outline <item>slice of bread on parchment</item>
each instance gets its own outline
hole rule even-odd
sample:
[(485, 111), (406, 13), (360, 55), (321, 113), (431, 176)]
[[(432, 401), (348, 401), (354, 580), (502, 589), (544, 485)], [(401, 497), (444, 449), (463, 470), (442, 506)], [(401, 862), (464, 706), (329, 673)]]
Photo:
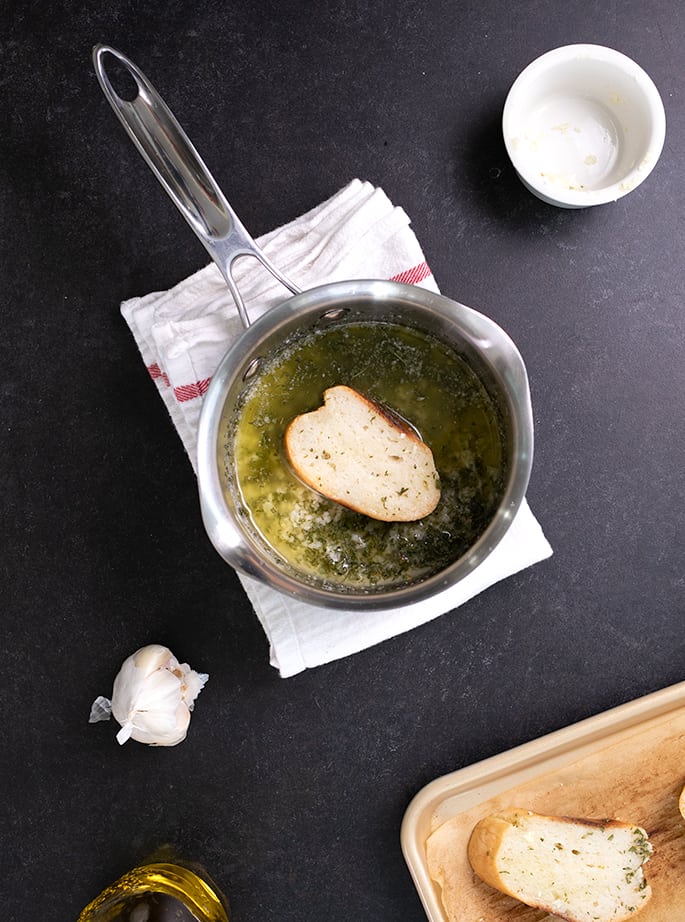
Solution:
[(345, 385), (337, 385), (324, 391), (324, 404), (315, 410), (295, 417), (286, 428), (284, 439), (285, 453), (294, 472), (303, 482), (326, 497), (354, 510), (381, 521), (414, 521), (424, 517), (434, 510), (440, 498), (439, 478), (431, 450), (407, 423), (390, 411)]
[(524, 809), (512, 809), (485, 817), (475, 825), (468, 846), (468, 857), (472, 868), (484, 882), (530, 906), (551, 913), (567, 922), (625, 922), (646, 905), (651, 896), (651, 889), (643, 874), (643, 865), (653, 853), (646, 831), (637, 825), (614, 820), (601, 821), (540, 815)]

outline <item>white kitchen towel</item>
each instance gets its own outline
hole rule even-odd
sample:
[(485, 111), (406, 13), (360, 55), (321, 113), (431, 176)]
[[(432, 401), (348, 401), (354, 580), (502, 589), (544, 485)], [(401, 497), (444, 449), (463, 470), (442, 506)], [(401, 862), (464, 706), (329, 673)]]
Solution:
[[(494, 583), (551, 555), (552, 549), (525, 501), (503, 540), (478, 568), (457, 584), (426, 601), (382, 612), (334, 611), (299, 602), (238, 574), (269, 640), (271, 662), (283, 677), (346, 656), (413, 628), (455, 608)], [(438, 291), (436, 284), (404, 210), (393, 205), (382, 190), (356, 178), (324, 203), (298, 218), (256, 240), (277, 267), (302, 289), (337, 280), (371, 278), (391, 279)], [(212, 263), (166, 292), (157, 292), (123, 302), (121, 311), (134, 336), (143, 359), (167, 407), (195, 470), (197, 433), (203, 398), (212, 376), (229, 345), (243, 331), (234, 303), (218, 268)], [(234, 276), (252, 320), (289, 294), (254, 259), (244, 258), (235, 263)]]

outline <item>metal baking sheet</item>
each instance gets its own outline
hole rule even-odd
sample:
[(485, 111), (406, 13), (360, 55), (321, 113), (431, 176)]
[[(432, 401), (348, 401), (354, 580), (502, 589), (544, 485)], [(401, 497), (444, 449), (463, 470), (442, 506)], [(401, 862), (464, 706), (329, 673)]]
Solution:
[[(678, 796), (685, 783), (685, 681), (605, 712), (435, 780), (422, 789), (410, 803), (402, 822), (401, 841), (404, 856), (430, 922), (538, 922), (554, 918), (539, 910), (533, 910), (485, 885), (471, 871), (465, 850), (473, 825), (483, 816), (511, 805), (547, 814), (597, 818), (618, 818), (645, 827), (656, 850), (644, 870), (654, 892), (651, 900), (636, 918), (643, 922), (671, 922), (685, 918), (685, 823), (678, 810)], [(460, 897), (448, 915), (438, 885), (430, 877), (426, 848), (430, 835), (445, 822), (456, 824), (459, 844), (449, 871)]]

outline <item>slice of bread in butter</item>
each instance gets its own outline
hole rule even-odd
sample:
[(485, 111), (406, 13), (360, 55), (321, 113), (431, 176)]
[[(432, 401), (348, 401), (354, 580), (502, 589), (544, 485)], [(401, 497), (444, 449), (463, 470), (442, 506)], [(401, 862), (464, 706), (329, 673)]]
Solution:
[(326, 497), (354, 510), (381, 521), (413, 521), (423, 518), (435, 509), (440, 497), (439, 479), (431, 450), (409, 425), (389, 411), (346, 385), (338, 385), (324, 391), (324, 406), (294, 418), (287, 427), (284, 438), (286, 456), (296, 475), (306, 484)]
[(679, 796), (679, 809), (682, 816), (685, 820), (685, 788), (684, 786)]
[(474, 827), (468, 846), (468, 858), (473, 869), (484, 882), (528, 905), (545, 911), (570, 922), (625, 922), (646, 905), (651, 896), (651, 889), (643, 874), (643, 865), (653, 852), (645, 830), (638, 826), (614, 820), (599, 821), (540, 815), (519, 808), (482, 818)]

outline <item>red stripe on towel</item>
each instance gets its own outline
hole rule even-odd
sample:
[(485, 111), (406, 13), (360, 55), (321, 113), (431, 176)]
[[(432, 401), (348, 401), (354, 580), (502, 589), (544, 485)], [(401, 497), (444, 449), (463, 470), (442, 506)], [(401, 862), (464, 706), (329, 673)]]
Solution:
[[(203, 395), (206, 391), (212, 378), (207, 378), (188, 385), (179, 386), (174, 388), (174, 396), (178, 402), (184, 402)], [(147, 367), (150, 377), (154, 380), (161, 380), (167, 388), (170, 384), (167, 374), (162, 371), (156, 362)]]
[(426, 262), (423, 262), (410, 269), (391, 277), (390, 281), (395, 281), (410, 284), (417, 284), (432, 275), (430, 268)]
[(150, 376), (153, 380), (161, 379), (167, 388), (170, 382), (167, 375), (162, 371), (157, 363), (152, 363), (147, 369)]
[(174, 388), (174, 396), (178, 402), (184, 402), (202, 396), (207, 390), (210, 384), (211, 378), (207, 378), (192, 384), (180, 386)]

